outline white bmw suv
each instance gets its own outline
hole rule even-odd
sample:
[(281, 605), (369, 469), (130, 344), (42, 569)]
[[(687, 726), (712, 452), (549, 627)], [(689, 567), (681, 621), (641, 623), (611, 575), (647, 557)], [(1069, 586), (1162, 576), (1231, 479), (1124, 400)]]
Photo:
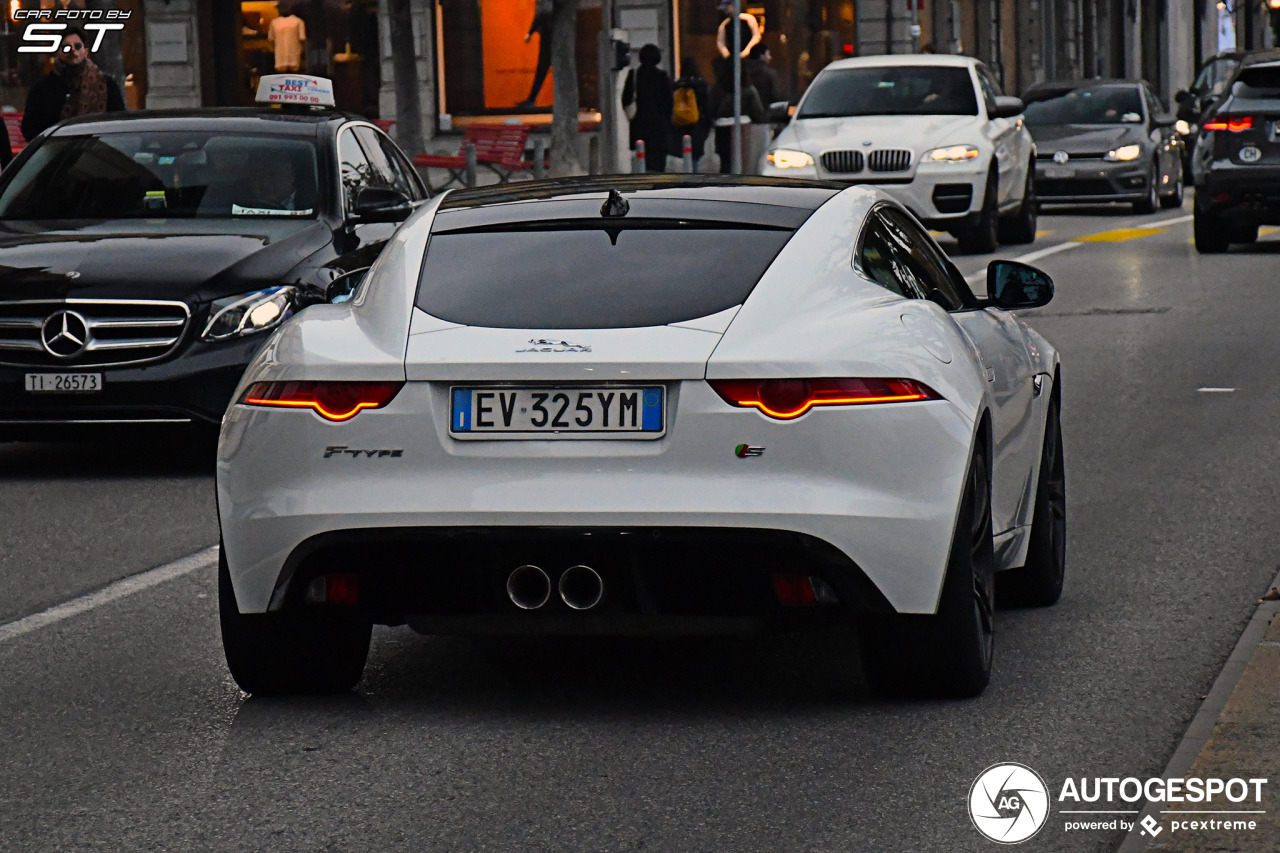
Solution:
[(966, 253), (994, 252), (1000, 243), (1030, 243), (1035, 239), (1037, 208), (1034, 186), (1035, 145), (1021, 117), (1023, 105), (1019, 99), (1003, 95), (991, 71), (974, 58), (947, 55), (887, 56), (844, 59), (825, 66), (809, 87), (788, 126), (775, 139), (762, 164), (763, 175), (818, 178), (879, 186), (902, 202), (929, 227), (950, 232)]

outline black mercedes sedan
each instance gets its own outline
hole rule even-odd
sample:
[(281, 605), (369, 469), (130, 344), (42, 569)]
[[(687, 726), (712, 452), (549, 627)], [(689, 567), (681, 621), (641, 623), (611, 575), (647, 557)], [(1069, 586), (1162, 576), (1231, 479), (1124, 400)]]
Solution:
[(1177, 120), (1145, 81), (1118, 81), (1039, 83), (1024, 94), (1025, 120), (1037, 146), (1036, 189), (1041, 204), (1130, 202), (1137, 213), (1152, 213), (1159, 207), (1174, 208), (1183, 203), (1182, 143), (1174, 128)]
[(262, 107), (178, 112), (141, 111), (68, 120), (35, 139), (0, 177), (0, 436), (51, 435), (64, 426), (163, 423), (218, 424), (244, 369), (271, 329), (312, 303), (344, 299), (400, 223), (428, 194), (409, 159), (378, 127), (359, 116), (328, 110)]

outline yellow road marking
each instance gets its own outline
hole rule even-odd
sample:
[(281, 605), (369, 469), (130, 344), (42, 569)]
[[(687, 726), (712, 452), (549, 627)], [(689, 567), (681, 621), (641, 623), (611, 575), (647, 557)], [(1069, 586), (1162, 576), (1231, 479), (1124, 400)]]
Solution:
[(1116, 229), (1082, 237), (1076, 238), (1077, 242), (1120, 242), (1149, 236), (1165, 232), (1167, 228), (1154, 227), (1150, 228), (1126, 228)]
[(1264, 236), (1275, 233), (1280, 232), (1280, 228), (1276, 227), (1266, 227), (1259, 230), (1259, 237)]
[(1036, 237), (1037, 239), (1045, 237), (1054, 233), (1052, 230), (1038, 230), (1036, 233)]

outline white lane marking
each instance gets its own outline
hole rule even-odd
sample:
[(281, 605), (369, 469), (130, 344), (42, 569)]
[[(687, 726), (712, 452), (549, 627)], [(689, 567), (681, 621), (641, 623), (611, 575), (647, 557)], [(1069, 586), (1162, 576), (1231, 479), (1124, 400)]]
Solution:
[[(1023, 263), (1031, 263), (1035, 261), (1063, 251), (1080, 247), (1082, 243), (1069, 241), (1009, 259)], [(966, 282), (972, 285), (985, 282), (987, 273), (985, 269), (966, 276)]]
[(1213, 393), (1232, 393), (1238, 389), (1230, 387), (1202, 387), (1197, 389), (1198, 392), (1206, 394)]
[[(1030, 263), (1058, 252), (1084, 245), (1080, 242), (1068, 241), (1063, 243), (1038, 250), (1010, 259), (1024, 263)], [(1162, 227), (1183, 224), (1194, 220), (1194, 215), (1185, 215), (1177, 218), (1151, 221), (1150, 225)], [(982, 270), (966, 276), (966, 282), (972, 285), (986, 282), (986, 271)]]
[(100, 606), (129, 596), (201, 569), (209, 568), (216, 564), (219, 547), (215, 545), (169, 563), (120, 580), (103, 588), (7, 624), (0, 625), (0, 643), (16, 638), (96, 608)]

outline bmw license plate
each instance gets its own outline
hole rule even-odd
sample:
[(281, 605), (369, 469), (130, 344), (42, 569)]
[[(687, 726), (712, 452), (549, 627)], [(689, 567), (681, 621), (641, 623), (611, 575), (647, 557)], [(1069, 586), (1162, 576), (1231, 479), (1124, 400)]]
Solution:
[(25, 391), (37, 393), (78, 393), (97, 392), (103, 390), (103, 375), (99, 373), (26, 373), (25, 378)]
[(665, 431), (665, 390), (662, 386), (598, 387), (490, 387), (451, 387), (451, 434), (458, 438), (580, 439), (591, 438), (631, 439), (652, 439), (661, 437)]

